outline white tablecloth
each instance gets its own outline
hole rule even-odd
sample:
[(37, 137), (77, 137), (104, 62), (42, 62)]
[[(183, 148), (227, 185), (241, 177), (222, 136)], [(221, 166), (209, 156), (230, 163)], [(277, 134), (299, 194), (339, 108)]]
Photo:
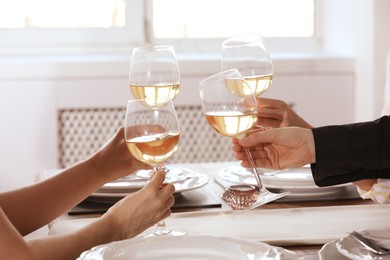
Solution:
[[(182, 213), (172, 214), (166, 221), (167, 226), (174, 230), (186, 231), (190, 234), (195, 235), (209, 235), (230, 236), (260, 241), (280, 246), (301, 245), (308, 245), (323, 244), (335, 239), (341, 238), (354, 230), (358, 231), (367, 229), (389, 227), (390, 205), (363, 205), (357, 206), (315, 207), (288, 209), (258, 209), (250, 211), (221, 211)], [(50, 228), (50, 234), (59, 234), (71, 231), (79, 228), (95, 220), (87, 219), (58, 222)], [(151, 229), (145, 231), (141, 236), (151, 232)]]

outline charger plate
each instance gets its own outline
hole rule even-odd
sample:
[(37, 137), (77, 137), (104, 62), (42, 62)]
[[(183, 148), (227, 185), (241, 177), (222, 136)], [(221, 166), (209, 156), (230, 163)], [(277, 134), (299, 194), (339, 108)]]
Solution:
[(189, 235), (180, 237), (174, 236), (144, 238), (138, 238), (115, 242), (95, 247), (81, 254), (78, 260), (105, 259), (115, 260), (134, 259), (144, 260), (167, 259), (190, 260), (199, 259), (218, 260), (222, 259), (227, 260), (242, 260), (246, 259), (251, 260), (274, 259), (297, 260), (301, 258), (295, 253), (279, 247), (271, 246), (265, 243), (225, 236), (195, 236)]

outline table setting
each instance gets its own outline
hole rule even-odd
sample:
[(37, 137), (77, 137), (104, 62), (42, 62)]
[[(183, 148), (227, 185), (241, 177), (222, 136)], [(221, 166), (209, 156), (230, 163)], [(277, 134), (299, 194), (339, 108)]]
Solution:
[[(275, 171), (256, 168), (249, 148), (243, 148), (252, 166), (247, 169), (240, 166), (239, 162), (168, 164), (168, 160), (177, 152), (179, 146), (180, 128), (173, 100), (178, 93), (180, 85), (179, 71), (173, 49), (160, 47), (133, 49), (129, 74), (130, 89), (135, 99), (128, 101), (125, 118), (124, 137), (130, 154), (138, 160), (152, 167), (152, 171), (141, 170), (133, 174), (105, 184), (67, 213), (78, 217), (54, 222), (50, 225), (49, 235), (67, 234), (93, 222), (97, 218), (83, 218), (83, 214), (102, 214), (111, 205), (129, 194), (142, 188), (154, 173), (162, 169), (166, 170), (166, 182), (174, 184), (176, 201), (170, 216), (133, 238), (96, 246), (82, 253), (78, 259), (189, 259), (284, 259), (288, 260), (341, 259), (388, 259), (383, 248), (390, 247), (390, 226), (386, 217), (390, 215), (390, 204), (379, 205), (364, 203), (351, 183), (318, 188), (314, 182), (309, 165), (298, 168)], [(229, 39), (223, 43), (222, 71), (199, 82), (199, 91), (204, 117), (213, 131), (223, 136), (240, 139), (254, 127), (259, 127), (257, 97), (264, 93), (272, 82), (273, 66), (261, 38), (253, 35)], [(294, 250), (294, 247), (305, 247), (314, 246), (316, 250), (310, 253)]]
[[(153, 241), (147, 236), (153, 228), (146, 230), (135, 238), (123, 241), (116, 244), (103, 245), (100, 249), (94, 249), (85, 253), (85, 257), (98, 253), (104, 255), (99, 258), (79, 258), (83, 259), (126, 259), (119, 257), (122, 253), (126, 256), (139, 253), (139, 259), (152, 259), (142, 255), (143, 247), (152, 245), (157, 247), (150, 249), (158, 251), (161, 245), (165, 243), (171, 247), (165, 247), (166, 255), (172, 257), (167, 259), (194, 259), (189, 256), (198, 256), (193, 252), (204, 251), (213, 256), (217, 254), (211, 250), (209, 244), (181, 244), (175, 241), (197, 240), (199, 236), (203, 236), (202, 241), (227, 237), (259, 243), (257, 249), (261, 249), (261, 245), (265, 246), (266, 250), (280, 248), (279, 252), (289, 251), (296, 246), (304, 246), (317, 245), (320, 249), (316, 255), (301, 255), (289, 253), (292, 258), (280, 258), (284, 259), (389, 259), (388, 256), (376, 255), (351, 237), (350, 233), (355, 230), (360, 231), (365, 235), (382, 242), (383, 246), (389, 245), (390, 237), (388, 222), (383, 217), (390, 213), (390, 205), (360, 205), (354, 206), (315, 207), (280, 209), (233, 210), (201, 211), (175, 213), (166, 219), (166, 223), (171, 229), (184, 231), (188, 234), (177, 239), (172, 236), (155, 237)], [(50, 229), (50, 235), (63, 234), (81, 228), (95, 220), (93, 217), (88, 219), (76, 219), (54, 223)], [(241, 252), (244, 256), (236, 259), (266, 259), (264, 258), (244, 258), (246, 252)], [(259, 250), (260, 255), (265, 252)], [(106, 253), (113, 254), (106, 257)], [(171, 239), (176, 242), (171, 244)], [(131, 253), (127, 251), (131, 247)], [(209, 256), (209, 259), (217, 259)], [(217, 247), (213, 249), (218, 251)]]
[[(348, 183), (324, 187), (318, 187), (314, 182), (311, 172), (310, 165), (303, 166), (305, 167), (280, 170), (260, 169), (262, 168), (257, 169), (261, 178), (263, 185), (269, 190), (276, 192), (289, 192), (285, 197), (280, 199), (282, 201), (293, 201), (330, 199), (331, 198), (345, 197), (358, 198), (359, 196), (354, 185)], [(215, 178), (216, 182), (224, 188), (226, 189), (232, 185), (238, 185), (242, 184), (251, 185), (256, 185), (256, 180), (251, 171), (238, 165), (235, 165), (226, 167), (220, 170)]]
[[(188, 241), (192, 239), (197, 240), (201, 237), (206, 240), (215, 239), (221, 243), (232, 244), (229, 238), (239, 244), (236, 239), (248, 240), (254, 243), (259, 243), (259, 248), (264, 247), (270, 249), (281, 248), (288, 251), (292, 258), (280, 258), (283, 259), (355, 259), (350, 257), (353, 253), (346, 253), (346, 247), (360, 248), (358, 243), (351, 243), (351, 239), (345, 240), (352, 231), (359, 231), (364, 234), (366, 230), (387, 230), (388, 222), (383, 216), (390, 214), (390, 205), (360, 204), (366, 201), (349, 195), (345, 197), (342, 196), (336, 199), (335, 196), (343, 193), (328, 194), (328, 201), (325, 197), (315, 196), (307, 201), (302, 201), (300, 196), (288, 198), (287, 196), (252, 210), (233, 210), (221, 197), (226, 189), (217, 180), (219, 175), (225, 168), (240, 167), (238, 162), (222, 162), (220, 163), (201, 163), (175, 164), (170, 166), (183, 169), (192, 173), (203, 174), (207, 176), (207, 183), (200, 187), (181, 192), (174, 196), (179, 200), (183, 196), (191, 206), (184, 206), (173, 209), (172, 215), (164, 221), (170, 229), (183, 231), (188, 234), (179, 238), (191, 237)], [(87, 211), (79, 213), (69, 214), (63, 219), (53, 222), (50, 226), (49, 235), (63, 234), (83, 227), (95, 220), (89, 216), (93, 211)], [(144, 237), (154, 230), (153, 226), (135, 238), (128, 240), (119, 246), (104, 246), (99, 252), (104, 252), (109, 248), (111, 253), (118, 250), (122, 253), (124, 245), (130, 246), (136, 252), (142, 248), (140, 241), (150, 241)], [(174, 258), (174, 254), (178, 254), (178, 259), (194, 259), (189, 257), (193, 252), (188, 243), (183, 245), (183, 251), (176, 251), (174, 247), (166, 252), (167, 256)], [(315, 253), (310, 251), (310, 255), (299, 253), (291, 250), (298, 246), (316, 247)], [(149, 242), (159, 248), (166, 239), (175, 239), (169, 236), (164, 236), (161, 241)], [(96, 259), (120, 259), (122, 258), (100, 256)], [(112, 204), (104, 202), (93, 204), (103, 206)], [(135, 183), (139, 183), (139, 177), (134, 173)], [(205, 246), (204, 252), (215, 253)], [(92, 252), (87, 252), (84, 257), (91, 256)], [(103, 207), (100, 214), (107, 210)], [(140, 256), (136, 259), (148, 259)], [(195, 250), (202, 250), (201, 245)], [(46, 171), (53, 174), (54, 170)], [(244, 255), (248, 252), (238, 252)], [(334, 255), (341, 258), (332, 258)], [(315, 203), (314, 207), (309, 203)], [(385, 231), (379, 233), (385, 235)], [(378, 234), (374, 232), (374, 238)], [(244, 257), (237, 259), (249, 259)]]

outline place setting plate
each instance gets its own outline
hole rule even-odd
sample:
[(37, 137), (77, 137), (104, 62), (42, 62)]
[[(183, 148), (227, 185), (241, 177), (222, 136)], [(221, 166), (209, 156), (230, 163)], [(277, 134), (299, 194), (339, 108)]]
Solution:
[[(333, 259), (347, 260), (351, 259), (358, 260), (368, 259), (377, 260), (390, 260), (390, 255), (378, 255), (373, 253), (368, 249), (358, 242), (353, 236), (349, 234), (339, 239), (326, 243), (321, 249), (318, 253), (320, 260)], [(382, 246), (390, 249), (390, 227), (368, 229), (358, 232), (363, 235), (378, 242)]]
[(227, 260), (248, 259), (280, 259), (291, 260), (300, 259), (296, 253), (279, 247), (275, 247), (265, 243), (251, 240), (225, 236), (214, 236), (188, 235), (186, 236), (178, 236), (152, 237), (148, 238), (140, 237), (98, 246), (81, 254), (78, 260), (102, 259), (120, 260), (123, 259), (138, 259), (142, 260), (169, 259), (178, 259), (185, 260), (202, 259), (215, 260), (223, 259)]
[[(103, 203), (110, 203), (115, 202), (126, 196), (130, 193), (140, 190), (148, 181), (152, 171), (148, 170), (141, 170), (136, 173), (116, 180), (105, 184), (86, 199), (89, 201)], [(192, 190), (200, 188), (204, 186), (208, 183), (209, 179), (206, 174), (199, 173), (189, 169), (185, 168), (180, 168), (180, 171), (178, 171), (174, 174), (167, 174), (167, 178), (165, 180), (166, 183), (172, 183), (175, 187), (175, 196), (183, 192)]]
[[(261, 175), (261, 179), (264, 186), (268, 189), (275, 192), (284, 192), (288, 191), (291, 193), (285, 197), (293, 198), (320, 197), (332, 195), (343, 191), (346, 187), (350, 185), (349, 183), (325, 187), (319, 187), (314, 183), (310, 167), (309, 165), (304, 167), (281, 170), (273, 170), (258, 168), (258, 171)], [(219, 183), (223, 186), (227, 186), (235, 184), (245, 184), (256, 185), (256, 181), (251, 170), (242, 167), (230, 168), (222, 169), (218, 174), (216, 180)]]

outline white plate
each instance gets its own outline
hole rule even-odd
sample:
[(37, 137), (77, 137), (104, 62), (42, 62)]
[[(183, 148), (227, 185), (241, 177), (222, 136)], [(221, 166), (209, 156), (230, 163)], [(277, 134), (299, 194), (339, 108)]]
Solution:
[(105, 259), (116, 260), (129, 259), (146, 260), (165, 259), (190, 260), (199, 259), (218, 260), (222, 259), (227, 260), (232, 260), (249, 259), (253, 260), (268, 259), (285, 259), (287, 260), (300, 259), (295, 253), (279, 247), (274, 247), (264, 243), (230, 237), (218, 236), (178, 236), (142, 238), (136, 238), (108, 244), (95, 247), (81, 254), (78, 260)]
[[(383, 259), (390, 259), (390, 255), (385, 255), (383, 256), (377, 255), (373, 253), (358, 242), (355, 238), (349, 235), (344, 237), (337, 241), (336, 246), (338, 250), (341, 254), (345, 256), (349, 259), (361, 260), (368, 259), (376, 260)], [(385, 247), (390, 248), (390, 228), (382, 228), (378, 229), (371, 229), (362, 231), (358, 231), (367, 237), (379, 242), (380, 245)]]
[[(102, 188), (91, 194), (87, 199), (87, 200), (95, 202), (106, 203), (110, 203), (115, 202), (128, 195), (129, 193), (134, 192), (142, 188), (146, 184), (146, 180), (143, 182), (136, 182), (135, 184), (130, 181), (128, 182), (126, 181), (118, 182), (116, 186), (112, 185), (103, 189)], [(208, 183), (209, 179), (207, 175), (192, 171), (193, 170), (186, 169), (185, 173), (179, 177), (179, 180), (172, 180), (175, 187), (175, 195), (183, 192), (192, 190), (197, 189), (202, 187)]]
[(134, 174), (131, 174), (131, 175), (109, 182), (105, 184), (95, 192), (100, 193), (124, 193), (133, 192), (138, 190), (142, 188), (147, 182), (147, 180), (138, 177)]
[[(349, 183), (325, 187), (318, 187), (314, 182), (310, 167), (288, 169), (277, 171), (269, 171), (271, 170), (258, 169), (259, 173), (261, 173), (261, 179), (264, 186), (272, 191), (279, 192), (290, 191), (289, 197), (324, 196), (340, 192), (350, 185)], [(236, 167), (236, 171), (232, 171), (232, 166), (221, 170), (218, 174), (218, 177), (223, 180), (235, 184), (249, 184), (256, 185), (256, 181), (251, 171), (241, 167)]]
[[(127, 193), (136, 191), (142, 188), (147, 182), (150, 178), (154, 171), (148, 170), (140, 170), (133, 174), (129, 175), (107, 183), (105, 184), (96, 191), (98, 193)], [(176, 168), (169, 167), (169, 173), (167, 174), (164, 182), (169, 183), (177, 183), (184, 182), (192, 178), (203, 176), (203, 175), (199, 173), (186, 168), (182, 168), (174, 167)], [(180, 185), (176, 185), (181, 189)]]
[(339, 240), (334, 240), (332, 241), (327, 243), (322, 247), (318, 253), (319, 259), (320, 260), (350, 260), (339, 252), (336, 246), (336, 244), (338, 241)]

